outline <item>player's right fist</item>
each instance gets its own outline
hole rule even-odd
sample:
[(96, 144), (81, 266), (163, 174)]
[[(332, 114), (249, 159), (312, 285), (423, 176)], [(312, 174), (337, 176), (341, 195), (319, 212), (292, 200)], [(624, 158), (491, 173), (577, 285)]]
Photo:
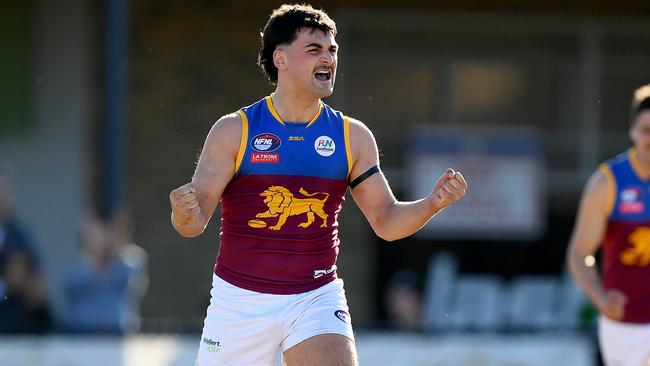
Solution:
[(173, 215), (176, 223), (184, 226), (190, 224), (199, 213), (200, 209), (199, 202), (196, 196), (196, 191), (191, 182), (184, 185), (173, 190), (169, 196)]
[(597, 297), (595, 305), (599, 309), (600, 313), (613, 320), (619, 320), (623, 318), (624, 314), (625, 306), (627, 302), (627, 298), (625, 294), (618, 290), (614, 289), (609, 289), (604, 292)]

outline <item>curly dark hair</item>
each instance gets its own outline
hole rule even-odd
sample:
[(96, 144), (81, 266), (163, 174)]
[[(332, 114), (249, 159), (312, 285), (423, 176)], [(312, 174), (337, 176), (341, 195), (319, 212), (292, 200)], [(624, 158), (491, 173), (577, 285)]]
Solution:
[(284, 4), (273, 11), (263, 30), (260, 34), (262, 42), (262, 47), (259, 52), (257, 64), (273, 85), (277, 84), (278, 74), (278, 70), (273, 61), (273, 54), (276, 48), (280, 44), (291, 44), (297, 37), (297, 32), (300, 28), (305, 27), (321, 30), (326, 33), (329, 32), (335, 37), (337, 32), (335, 22), (322, 10), (316, 9), (308, 5), (296, 4), (290, 5)]

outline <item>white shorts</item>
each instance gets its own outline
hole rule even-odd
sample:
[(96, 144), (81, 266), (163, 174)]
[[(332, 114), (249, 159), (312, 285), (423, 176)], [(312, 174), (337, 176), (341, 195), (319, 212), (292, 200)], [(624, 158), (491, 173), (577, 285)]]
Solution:
[(315, 290), (295, 295), (278, 295), (261, 293), (243, 289), (229, 283), (214, 275), (210, 303), (208, 307), (199, 349), (197, 364), (201, 366), (231, 365), (244, 366), (274, 366), (277, 349), (284, 351), (301, 342), (316, 335), (329, 333), (340, 334), (354, 340), (352, 328), (342, 280), (337, 279)]
[(650, 366), (650, 324), (637, 324), (618, 322), (601, 315), (599, 318), (599, 341), (603, 360), (606, 366)]

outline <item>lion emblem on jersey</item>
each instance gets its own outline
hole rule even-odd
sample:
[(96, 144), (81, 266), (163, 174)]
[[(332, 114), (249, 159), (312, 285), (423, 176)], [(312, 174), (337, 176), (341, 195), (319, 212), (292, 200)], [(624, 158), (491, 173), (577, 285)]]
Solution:
[[(321, 228), (327, 227), (327, 220), (328, 216), (324, 210), (324, 205), (329, 197), (329, 193), (321, 192), (309, 193), (300, 187), (299, 193), (308, 198), (298, 198), (286, 188), (281, 186), (270, 186), (259, 195), (265, 198), (263, 202), (267, 205), (268, 211), (256, 214), (256, 219), (275, 218), (279, 218), (274, 226), (269, 226), (269, 230), (279, 230), (283, 227), (290, 216), (305, 215), (307, 220), (297, 225), (302, 228), (306, 228), (313, 224), (317, 215), (322, 221)], [(266, 226), (265, 222), (261, 220), (250, 220), (248, 225), (255, 228), (262, 228)], [(314, 198), (318, 195), (324, 196), (322, 199)]]
[(628, 236), (631, 247), (630, 247), (621, 252), (620, 257), (621, 262), (629, 266), (639, 266), (643, 267), (648, 265), (650, 262), (650, 228), (646, 227), (639, 227)]

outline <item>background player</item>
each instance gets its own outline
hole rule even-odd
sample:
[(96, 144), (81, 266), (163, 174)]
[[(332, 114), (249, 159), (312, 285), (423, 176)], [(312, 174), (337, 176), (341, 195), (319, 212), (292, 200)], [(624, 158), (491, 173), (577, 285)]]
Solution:
[[(567, 255), (568, 266), (576, 281), (589, 297), (600, 313), (599, 324), (599, 338), (604, 361), (608, 366), (650, 366), (650, 84), (636, 90), (632, 102), (630, 137), (635, 145), (632, 149), (602, 164), (589, 180), (584, 191)], [(602, 245), (602, 281), (594, 267), (593, 256)]]

